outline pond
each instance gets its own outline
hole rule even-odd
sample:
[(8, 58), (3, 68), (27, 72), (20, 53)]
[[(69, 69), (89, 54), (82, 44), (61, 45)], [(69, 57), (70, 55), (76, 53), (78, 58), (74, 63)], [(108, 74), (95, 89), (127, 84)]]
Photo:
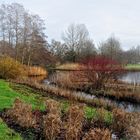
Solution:
[[(128, 112), (140, 112), (140, 104), (136, 104), (124, 101), (118, 101), (103, 97), (100, 97), (100, 99), (102, 99), (109, 103), (113, 103), (118, 107), (123, 109)], [(94, 96), (96, 95), (91, 95), (84, 92), (77, 92), (76, 96), (85, 97), (83, 98), (89, 99), (98, 98), (99, 100), (99, 97)], [(44, 84), (51, 84), (49, 80), (47, 79), (45, 79), (44, 82)]]
[[(124, 101), (126, 102), (113, 100), (111, 99), (105, 98), (101, 97), (108, 102), (113, 102), (111, 103), (117, 104), (115, 105), (127, 111), (128, 112), (140, 112), (140, 104), (136, 104), (128, 102)], [(126, 72), (126, 73), (120, 76), (119, 75), (119, 79), (125, 82), (129, 83), (133, 83), (133, 84), (135, 83), (140, 84), (140, 72)], [(97, 98), (99, 98), (93, 95), (88, 94), (83, 92), (77, 92), (77, 96), (81, 96), (88, 99)], [(48, 85), (52, 84), (49, 79), (50, 78), (46, 78), (43, 80), (43, 84), (50, 84)]]
[(126, 72), (126, 73), (120, 76), (119, 77), (119, 78), (121, 81), (133, 84), (140, 84), (140, 72)]

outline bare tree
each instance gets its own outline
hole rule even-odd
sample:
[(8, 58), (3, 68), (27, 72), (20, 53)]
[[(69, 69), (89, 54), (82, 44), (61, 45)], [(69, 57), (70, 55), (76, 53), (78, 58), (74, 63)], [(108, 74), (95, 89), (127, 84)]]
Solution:
[(62, 37), (64, 41), (68, 48), (68, 55), (72, 57), (73, 58), (71, 58), (74, 63), (77, 59), (77, 55), (78, 57), (81, 51), (81, 49), (84, 44), (89, 38), (89, 34), (87, 29), (85, 25), (84, 24), (80, 24), (74, 25), (76, 24), (71, 24), (68, 28), (63, 34), (63, 37)]
[[(21, 64), (26, 64), (30, 65), (32, 64), (36, 64), (37, 57), (41, 58), (41, 55), (44, 59), (46, 59), (47, 58), (50, 60), (49, 58), (50, 54), (48, 53), (46, 45), (47, 45), (46, 38), (46, 36), (44, 32), (45, 30), (45, 25), (43, 20), (37, 15), (32, 15), (26, 10), (25, 10), (23, 6), (17, 3), (14, 3), (10, 4), (4, 4), (0, 6), (0, 50), (2, 50), (2, 52), (0, 53), (6, 54), (4, 53), (9, 53), (9, 52), (13, 54), (13, 50), (15, 53), (15, 55), (12, 55), (15, 59), (21, 62), (23, 63)], [(45, 53), (42, 52), (42, 49), (45, 52)], [(44, 54), (43, 56), (40, 54), (42, 53)], [(9, 51), (5, 50), (8, 49)], [(44, 57), (46, 55), (49, 55), (47, 56)], [(39, 59), (42, 60), (44, 60), (43, 59)], [(10, 48), (11, 46), (11, 50)]]
[(100, 50), (101, 55), (102, 55), (111, 59), (111, 60), (115, 59), (114, 60), (120, 61), (119, 58), (120, 60), (120, 55), (122, 51), (120, 44), (120, 43), (116, 38), (112, 37), (111, 36), (108, 40), (100, 44), (99, 48)]

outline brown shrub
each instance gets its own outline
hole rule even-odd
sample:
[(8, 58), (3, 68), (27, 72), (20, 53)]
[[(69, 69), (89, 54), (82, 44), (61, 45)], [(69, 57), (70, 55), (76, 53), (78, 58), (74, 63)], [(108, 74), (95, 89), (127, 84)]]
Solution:
[(69, 108), (68, 113), (68, 118), (64, 125), (65, 127), (66, 132), (65, 135), (65, 139), (68, 140), (79, 140), (81, 136), (83, 123), (84, 119), (84, 114), (83, 105), (73, 105)]
[(62, 122), (61, 121), (60, 115), (52, 114), (54, 113), (50, 113), (42, 118), (44, 119), (43, 123), (43, 127), (46, 139), (47, 140), (55, 140), (56, 138), (60, 132)]
[(124, 110), (118, 109), (114, 109), (113, 112), (113, 128), (117, 133), (118, 131), (120, 135), (124, 135), (125, 132), (128, 124), (127, 123), (126, 116), (126, 112), (122, 111)]
[(12, 108), (7, 111), (6, 114), (15, 121), (15, 122), (23, 127), (35, 127), (36, 121), (33, 116), (32, 112), (32, 108), (31, 105), (26, 104), (21, 101), (22, 100), (16, 99)]
[(126, 138), (130, 140), (139, 140), (140, 138), (140, 113), (129, 113), (125, 112), (122, 110), (118, 109), (114, 109), (113, 111), (114, 121), (113, 125), (113, 129), (120, 134), (120, 136), (126, 135), (125, 136)]
[(51, 99), (47, 100), (46, 105), (48, 113), (47, 115), (43, 117), (43, 127), (46, 139), (47, 140), (55, 140), (58, 135), (60, 132), (62, 123), (61, 121), (60, 110), (60, 106), (58, 102), (54, 100), (49, 100)]
[(107, 129), (104, 130), (100, 129), (90, 129), (92, 130), (88, 130), (90, 131), (86, 133), (82, 140), (111, 140), (111, 134), (109, 130)]
[(125, 134), (127, 139), (132, 140), (140, 140), (140, 122), (139, 124), (140, 120), (140, 113), (128, 113), (126, 117), (127, 120), (129, 120), (126, 132)]

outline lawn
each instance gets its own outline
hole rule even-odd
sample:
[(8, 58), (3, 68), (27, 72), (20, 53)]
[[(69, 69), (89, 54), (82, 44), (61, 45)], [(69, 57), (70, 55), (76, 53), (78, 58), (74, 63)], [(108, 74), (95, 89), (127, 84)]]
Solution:
[(20, 135), (20, 134), (15, 133), (13, 130), (9, 129), (7, 125), (3, 122), (1, 118), (0, 119), (0, 140), (22, 140), (21, 136)]
[(132, 69), (136, 70), (140, 70), (140, 64), (129, 64), (124, 67), (129, 70), (134, 70)]
[[(12, 107), (13, 104), (15, 99), (18, 98), (23, 101), (27, 103), (32, 105), (33, 110), (36, 109), (45, 110), (45, 105), (44, 101), (50, 98), (49, 96), (47, 97), (43, 97), (36, 91), (28, 87), (23, 85), (10, 83), (3, 80), (0, 80), (0, 111), (4, 111), (2, 110), (8, 108)], [(15, 133), (13, 130), (9, 129), (5, 123), (0, 119), (0, 140), (19, 140), (21, 139), (20, 134)], [(98, 118), (98, 112), (96, 108), (86, 106), (84, 107), (85, 115), (85, 116), (87, 119)], [(61, 108), (62, 112), (66, 112), (67, 111), (70, 104), (70, 103), (68, 100), (58, 99), (53, 98), (56, 100), (61, 103)], [(111, 124), (112, 122), (112, 113), (105, 111), (104, 121), (108, 124)]]

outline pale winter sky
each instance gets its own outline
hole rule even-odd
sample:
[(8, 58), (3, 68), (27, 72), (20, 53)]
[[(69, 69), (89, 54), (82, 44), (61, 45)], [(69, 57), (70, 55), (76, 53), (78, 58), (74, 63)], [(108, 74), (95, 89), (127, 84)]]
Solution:
[(27, 9), (31, 12), (37, 14), (45, 20), (47, 30), (46, 31), (48, 38), (49, 41), (54, 38), (57, 40), (61, 40), (62, 32), (66, 29), (69, 24), (74, 23), (78, 23), (82, 24), (84, 23), (87, 27), (90, 33), (91, 38), (93, 39), (95, 44), (98, 45), (99, 43), (100, 42), (105, 40), (113, 34), (117, 38), (120, 40), (121, 44), (124, 49), (127, 49), (138, 44), (140, 44), (140, 0), (0, 0), (0, 4), (5, 3), (5, 4), (10, 3), (8, 4), (15, 2), (22, 4)]

